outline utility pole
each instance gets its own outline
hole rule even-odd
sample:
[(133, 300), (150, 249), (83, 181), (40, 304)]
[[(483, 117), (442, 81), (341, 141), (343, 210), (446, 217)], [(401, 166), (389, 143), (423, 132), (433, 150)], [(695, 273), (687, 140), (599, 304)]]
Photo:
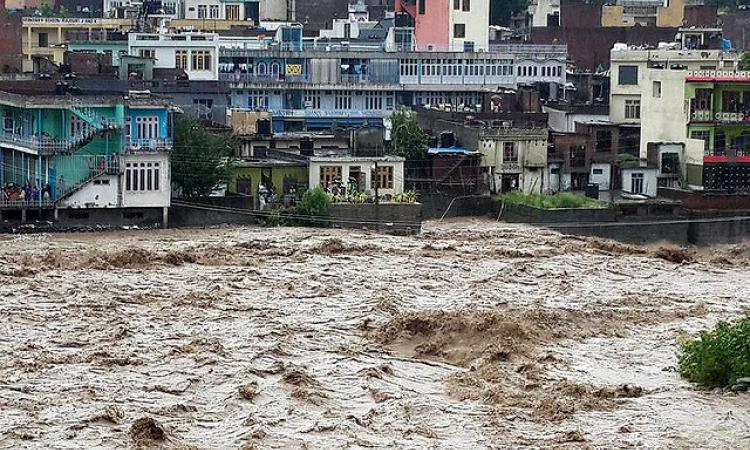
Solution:
[(377, 230), (380, 231), (379, 212), (379, 187), (378, 166), (378, 162), (376, 159), (374, 164), (375, 170), (375, 218), (377, 225)]

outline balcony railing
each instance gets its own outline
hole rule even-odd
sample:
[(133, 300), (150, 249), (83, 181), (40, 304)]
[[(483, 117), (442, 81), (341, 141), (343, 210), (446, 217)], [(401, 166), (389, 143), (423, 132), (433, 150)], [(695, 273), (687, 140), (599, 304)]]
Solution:
[(133, 139), (127, 138), (125, 141), (125, 151), (130, 152), (150, 152), (171, 151), (173, 148), (173, 143), (172, 139)]
[(87, 134), (75, 136), (65, 139), (55, 139), (47, 137), (39, 138), (35, 136), (26, 136), (8, 132), (4, 130), (0, 130), (0, 142), (9, 145), (22, 147), (36, 153), (48, 155), (48, 154), (69, 153), (89, 143), (97, 133), (97, 130)]

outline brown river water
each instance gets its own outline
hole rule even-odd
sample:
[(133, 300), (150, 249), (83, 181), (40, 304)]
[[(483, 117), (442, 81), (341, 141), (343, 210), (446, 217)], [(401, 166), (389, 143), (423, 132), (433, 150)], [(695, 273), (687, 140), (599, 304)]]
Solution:
[(544, 229), (476, 220), (426, 223), (422, 235), (407, 237), (385, 236), (362, 231), (239, 227), (0, 237), (0, 448), (176, 448), (180, 449), (273, 448), (750, 448), (750, 395), (699, 390), (680, 378), (676, 370), (679, 338), (741, 315), (750, 307), (750, 249), (743, 246), (688, 251), (656, 245), (646, 248), (587, 238), (567, 237)]

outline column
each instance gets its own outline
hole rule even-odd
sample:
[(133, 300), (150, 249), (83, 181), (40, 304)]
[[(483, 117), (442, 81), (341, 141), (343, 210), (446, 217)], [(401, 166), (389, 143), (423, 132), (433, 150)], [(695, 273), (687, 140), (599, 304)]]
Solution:
[(40, 209), (42, 206), (42, 156), (38, 154), (37, 161), (37, 186), (38, 198), (38, 202)]

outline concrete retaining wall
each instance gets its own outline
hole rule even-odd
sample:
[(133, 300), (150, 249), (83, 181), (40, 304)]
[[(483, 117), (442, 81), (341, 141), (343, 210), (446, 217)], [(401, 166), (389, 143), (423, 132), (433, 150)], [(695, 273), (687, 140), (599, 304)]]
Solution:
[(439, 194), (424, 194), (419, 196), (419, 201), (422, 205), (422, 216), (424, 220), (435, 219), (439, 219), (448, 211), (445, 217), (485, 216), (493, 209), (493, 199), (489, 196), (475, 196), (457, 197)]
[(331, 205), (330, 214), (333, 226), (357, 229), (371, 229), (394, 234), (411, 234), (420, 232), (422, 217), (422, 204), (403, 204), (389, 203), (377, 205), (371, 204), (360, 204), (338, 203)]
[[(504, 205), (500, 219), (506, 222), (517, 223), (539, 223), (574, 224), (592, 222), (615, 222), (617, 219), (617, 210), (613, 208), (588, 208), (566, 209), (544, 209), (536, 208), (524, 205)], [(494, 209), (502, 208), (502, 205), (498, 202)]]

